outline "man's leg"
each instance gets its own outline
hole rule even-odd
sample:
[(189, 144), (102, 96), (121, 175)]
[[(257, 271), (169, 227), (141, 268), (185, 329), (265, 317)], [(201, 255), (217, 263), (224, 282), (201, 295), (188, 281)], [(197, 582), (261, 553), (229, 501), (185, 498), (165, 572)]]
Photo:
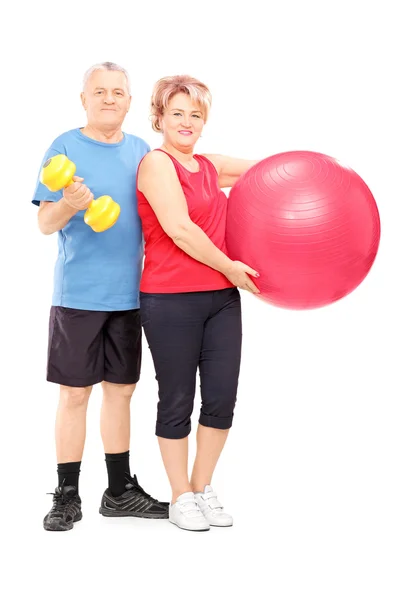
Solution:
[(109, 490), (113, 496), (119, 496), (125, 492), (126, 476), (130, 477), (129, 453), (130, 443), (130, 400), (137, 384), (115, 384), (107, 382), (103, 382), (103, 399), (101, 411), (101, 434), (103, 442), (109, 481)]
[(105, 516), (134, 516), (148, 518), (168, 518), (168, 504), (159, 502), (148, 494), (139, 486), (136, 476), (131, 477), (129, 462), (130, 432), (130, 400), (140, 376), (141, 360), (141, 343), (142, 339), (140, 310), (114, 311), (107, 321), (104, 333), (105, 372), (103, 386), (103, 400), (101, 414), (101, 431), (104, 447), (108, 477), (108, 488), (103, 495), (99, 512)]
[(56, 446), (58, 469), (58, 478), (59, 488), (64, 485), (71, 486), (75, 486), (78, 494), (78, 485), (80, 468), (86, 436), (86, 417), (89, 397), (91, 393), (92, 387), (86, 387), (80, 388), (64, 386), (60, 386), (60, 397), (57, 411), (55, 428)]
[(104, 372), (104, 343), (102, 330), (107, 317), (106, 313), (57, 307), (52, 307), (50, 317), (47, 381), (60, 384), (60, 396), (56, 419), (56, 443), (58, 479), (58, 486), (55, 491), (52, 508), (43, 521), (45, 530), (62, 531), (72, 529), (74, 523), (82, 518), (81, 501), (79, 494), (79, 475), (86, 434), (86, 417), (88, 402), (93, 385), (103, 380)]

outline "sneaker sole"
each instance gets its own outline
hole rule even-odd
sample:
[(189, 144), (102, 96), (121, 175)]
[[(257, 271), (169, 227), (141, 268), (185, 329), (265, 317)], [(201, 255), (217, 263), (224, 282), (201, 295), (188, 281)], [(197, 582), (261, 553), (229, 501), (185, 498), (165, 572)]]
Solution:
[(112, 511), (112, 510), (100, 507), (99, 512), (102, 516), (107, 517), (132, 517), (150, 519), (168, 519), (170, 515), (166, 514), (157, 515), (157, 514), (140, 513), (129, 511), (117, 511), (119, 510)]
[(45, 524), (44, 522), (43, 526), (46, 531), (53, 531), (57, 532), (64, 531), (69, 531), (73, 529), (74, 523), (75, 523), (81, 520), (83, 515), (82, 516), (82, 513), (75, 517), (70, 525), (67, 524), (67, 526), (63, 526), (56, 522), (52, 524)]
[(210, 529), (210, 527), (202, 529), (192, 529), (181, 526), (175, 522), (170, 520), (169, 522), (174, 525), (180, 529), (193, 532), (202, 532), (209, 531)]

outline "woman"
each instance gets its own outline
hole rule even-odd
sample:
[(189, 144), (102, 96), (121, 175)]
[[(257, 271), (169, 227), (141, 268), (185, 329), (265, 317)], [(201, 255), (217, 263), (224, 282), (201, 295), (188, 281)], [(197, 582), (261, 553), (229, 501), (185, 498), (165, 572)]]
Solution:
[[(142, 222), (145, 245), (145, 260), (141, 286), (141, 311), (143, 327), (153, 359), (159, 387), (159, 398), (156, 431), (164, 464), (172, 489), (172, 500), (169, 512), (169, 520), (180, 528), (191, 530), (209, 530), (211, 526), (232, 526), (232, 517), (224, 512), (211, 486), (211, 479), (231, 426), (237, 391), (241, 352), (241, 309), (239, 288), (255, 293), (260, 292), (248, 275), (259, 276), (252, 268), (240, 262), (230, 260), (226, 254), (225, 233), (227, 198), (221, 188), (233, 186), (241, 174), (257, 162), (230, 158), (219, 155), (196, 155), (193, 150), (207, 120), (211, 101), (210, 92), (204, 84), (188, 76), (165, 77), (156, 83), (151, 102), (153, 130), (163, 133), (163, 144), (159, 149), (148, 153), (139, 166), (137, 182), (139, 212)], [(195, 391), (197, 368), (200, 375), (202, 404), (197, 433), (197, 452), (190, 480), (188, 474), (188, 438)]]

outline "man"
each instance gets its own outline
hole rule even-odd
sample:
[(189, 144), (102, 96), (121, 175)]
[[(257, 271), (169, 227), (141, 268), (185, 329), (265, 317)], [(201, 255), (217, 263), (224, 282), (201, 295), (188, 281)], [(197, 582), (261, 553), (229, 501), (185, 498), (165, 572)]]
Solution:
[[(47, 380), (60, 385), (60, 396), (56, 419), (56, 445), (58, 468), (58, 485), (54, 494), (53, 505), (43, 522), (45, 530), (68, 531), (82, 516), (78, 482), (85, 440), (87, 406), (93, 385), (101, 382), (103, 390), (101, 414), (101, 433), (104, 446), (109, 485), (102, 498), (100, 512), (105, 516), (134, 516), (150, 518), (168, 518), (168, 504), (155, 500), (139, 486), (136, 476), (131, 477), (129, 463), (130, 423), (130, 400), (140, 375), (141, 357), (141, 324), (139, 310), (139, 284), (143, 254), (141, 224), (137, 211), (136, 188), (136, 170), (141, 159), (150, 149), (147, 143), (138, 137), (124, 133), (121, 128), (131, 102), (129, 79), (126, 71), (117, 65), (108, 62), (91, 67), (85, 74), (81, 100), (87, 115), (86, 127), (71, 130), (58, 137), (47, 151), (42, 164), (54, 155), (65, 154), (78, 168), (73, 184), (58, 192), (52, 192), (38, 180), (32, 202), (39, 206), (38, 221), (41, 232), (47, 235), (58, 231), (58, 256), (55, 267), (54, 290), (50, 315)], [(122, 208), (116, 225), (105, 231), (96, 233), (84, 221), (84, 212), (93, 199), (102, 195), (110, 195)]]

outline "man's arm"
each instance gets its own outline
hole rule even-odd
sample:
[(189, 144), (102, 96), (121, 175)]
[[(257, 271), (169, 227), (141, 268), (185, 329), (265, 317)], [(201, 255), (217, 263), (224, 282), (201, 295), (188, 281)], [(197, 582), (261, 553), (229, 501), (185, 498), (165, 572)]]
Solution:
[(41, 201), (38, 213), (38, 225), (41, 232), (46, 235), (49, 235), (62, 229), (79, 210), (68, 205), (63, 196), (59, 201), (55, 202), (49, 201)]
[(55, 141), (48, 149), (43, 157), (42, 164), (38, 174), (36, 185), (32, 200), (32, 203), (39, 207), (38, 212), (38, 225), (41, 232), (47, 236), (62, 229), (77, 212), (86, 208), (90, 201), (86, 202), (89, 198), (93, 200), (93, 196), (86, 186), (82, 184), (84, 178), (73, 176), (74, 183), (64, 189), (53, 192), (48, 189), (40, 180), (40, 175), (43, 165), (48, 159), (61, 154), (66, 154), (66, 148)]
[(93, 200), (93, 195), (90, 189), (82, 183), (85, 179), (75, 176), (73, 178), (74, 183), (65, 188), (61, 199), (55, 202), (49, 201), (41, 201), (39, 209), (38, 220), (39, 228), (41, 232), (47, 235), (51, 234), (62, 229), (76, 213), (82, 210), (86, 210)]

